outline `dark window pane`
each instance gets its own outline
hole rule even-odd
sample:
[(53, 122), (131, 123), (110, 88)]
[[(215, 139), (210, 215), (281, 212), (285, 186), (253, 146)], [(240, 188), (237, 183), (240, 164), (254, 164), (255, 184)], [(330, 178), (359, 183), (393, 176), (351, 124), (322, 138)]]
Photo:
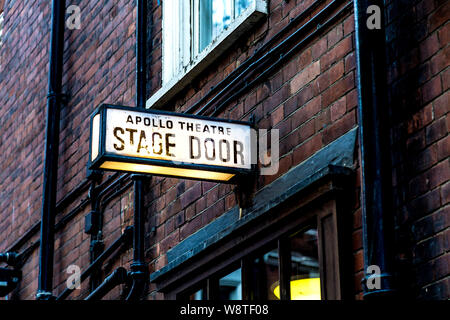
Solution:
[(196, 287), (191, 289), (188, 293), (184, 295), (182, 295), (188, 299), (186, 300), (207, 300), (207, 294), (206, 283), (202, 281), (201, 285), (197, 286)]
[(275, 293), (275, 289), (279, 284), (279, 274), (278, 249), (273, 249), (258, 256), (253, 260), (252, 269), (250, 273), (251, 284), (250, 284), (253, 297), (254, 300), (279, 300)]
[(291, 280), (290, 284), (291, 288), (291, 300), (320, 300), (320, 276), (318, 256), (317, 229), (315, 228), (311, 228), (306, 231), (300, 232), (291, 237), (290, 241), (291, 253)]
[(244, 10), (248, 8), (251, 2), (251, 0), (235, 0), (235, 17), (238, 17)]
[(241, 270), (240, 268), (236, 270), (219, 279), (219, 290), (220, 300), (242, 300), (242, 285)]
[(225, 29), (230, 25), (232, 16), (232, 0), (199, 0), (199, 53), (207, 46)]

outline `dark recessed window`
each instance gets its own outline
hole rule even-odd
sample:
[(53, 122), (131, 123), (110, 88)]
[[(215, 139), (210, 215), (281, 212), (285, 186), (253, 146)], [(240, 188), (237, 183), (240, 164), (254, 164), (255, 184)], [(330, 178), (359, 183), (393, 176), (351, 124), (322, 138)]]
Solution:
[(285, 300), (318, 300), (322, 299), (318, 247), (318, 234), (316, 226), (310, 226), (292, 234), (281, 237), (270, 245), (259, 249), (240, 260), (241, 266), (230, 271), (214, 274), (201, 283), (186, 291), (180, 297), (187, 297), (191, 300)]

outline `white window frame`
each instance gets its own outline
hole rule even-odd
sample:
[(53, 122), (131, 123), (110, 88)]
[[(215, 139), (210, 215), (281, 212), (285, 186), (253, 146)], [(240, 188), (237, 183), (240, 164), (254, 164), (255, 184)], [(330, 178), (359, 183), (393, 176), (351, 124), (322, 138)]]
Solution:
[(3, 33), (4, 16), (4, 12), (0, 6), (0, 46), (2, 45), (3, 41), (4, 34)]
[[(225, 29), (200, 53), (198, 53), (198, 36), (192, 36), (198, 29), (198, 13), (191, 4), (198, 5), (198, 0), (162, 0), (162, 14), (163, 18), (162, 25), (162, 87), (152, 96), (147, 101), (147, 108), (160, 108), (174, 96), (187, 86), (193, 79), (212, 63), (226, 50), (243, 34), (249, 30), (262, 18), (267, 15), (268, 11), (267, 6), (267, 0), (252, 0), (248, 8), (243, 11), (240, 15), (232, 20), (229, 26)], [(173, 49), (181, 34), (186, 41), (182, 42), (178, 50)], [(171, 37), (165, 35), (168, 31), (172, 32)], [(177, 30), (180, 32), (172, 33)], [(165, 11), (169, 12), (167, 15)]]

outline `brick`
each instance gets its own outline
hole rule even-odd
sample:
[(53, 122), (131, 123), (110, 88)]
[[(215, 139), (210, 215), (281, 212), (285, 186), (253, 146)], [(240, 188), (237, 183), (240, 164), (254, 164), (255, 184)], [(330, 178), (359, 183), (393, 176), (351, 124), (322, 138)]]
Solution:
[(338, 24), (335, 28), (330, 31), (327, 36), (328, 44), (329, 47), (332, 47), (342, 39), (343, 35), (343, 28), (342, 24)]
[(426, 144), (430, 144), (440, 139), (446, 135), (447, 135), (448, 131), (446, 123), (446, 117), (444, 116), (437, 120), (436, 120), (426, 128)]
[(409, 120), (407, 124), (407, 133), (410, 134), (419, 130), (430, 123), (431, 123), (433, 117), (432, 110), (432, 105), (430, 104), (412, 116), (412, 119)]
[(298, 127), (302, 124), (309, 120), (321, 110), (321, 100), (320, 96), (319, 96), (310, 101), (306, 104), (298, 109), (297, 110), (292, 116), (292, 128), (294, 129)]
[(175, 245), (179, 243), (180, 239), (180, 234), (179, 229), (176, 229), (176, 230), (162, 240), (160, 244), (160, 249), (162, 252), (166, 252), (170, 249), (174, 247)]
[(450, 65), (450, 46), (449, 48), (448, 46), (443, 49), (439, 51), (436, 55), (432, 57), (430, 67), (430, 71), (432, 75), (436, 75), (442, 71)]
[(202, 224), (202, 218), (200, 214), (193, 219), (185, 224), (185, 225), (181, 227), (180, 232), (180, 241), (185, 239), (196, 231), (201, 228)]
[(328, 70), (320, 75), (314, 83), (317, 87), (319, 92), (321, 92), (328, 88), (328, 87), (334, 83), (344, 75), (344, 61), (340, 61)]
[(447, 183), (441, 187), (441, 192), (442, 204), (445, 205), (449, 203), (450, 201), (450, 182)]
[(319, 75), (320, 71), (320, 61), (316, 61), (307, 67), (298, 74), (293, 78), (290, 84), (290, 91), (292, 94), (296, 92), (314, 79)]
[(410, 167), (413, 172), (418, 172), (426, 169), (434, 165), (437, 161), (437, 146), (438, 145), (434, 144), (429, 147), (423, 151), (414, 156), (411, 160), (412, 160), (409, 164)]
[(447, 136), (439, 141), (438, 140), (437, 147), (437, 157), (438, 161), (449, 157), (450, 155), (450, 135), (447, 135)]
[(441, 281), (439, 281), (430, 285), (428, 285), (420, 290), (418, 297), (421, 300), (446, 300), (449, 298), (450, 294), (450, 279), (444, 279)]
[(315, 133), (315, 122), (316, 121), (312, 120), (306, 123), (299, 128), (299, 141), (302, 142), (306, 140), (310, 137)]
[(447, 161), (443, 161), (439, 163), (430, 170), (428, 174), (429, 184), (431, 189), (432, 189), (450, 180), (450, 163), (448, 159)]
[(364, 261), (363, 250), (359, 250), (355, 255), (354, 253), (354, 270), (355, 272), (359, 271), (363, 271), (364, 267)]
[(443, 47), (447, 46), (450, 41), (450, 24), (447, 23), (447, 24), (442, 27), (438, 32), (438, 35), (440, 46)]
[(437, 32), (435, 32), (425, 39), (420, 45), (420, 57), (422, 61), (423, 61), (429, 58), (433, 55), (439, 50), (440, 46)]
[(344, 57), (349, 53), (352, 51), (353, 47), (352, 40), (352, 36), (348, 36), (340, 41), (336, 46), (331, 49), (321, 57), (320, 62), (321, 60), (321, 71), (323, 71), (327, 70), (330, 66)]
[(312, 47), (312, 60), (314, 61), (321, 57), (327, 50), (328, 49), (327, 40), (326, 38), (320, 38)]
[(352, 52), (346, 56), (345, 59), (345, 72), (346, 74), (350, 72), (351, 71), (356, 69), (356, 53), (354, 52)]
[(337, 120), (345, 114), (346, 110), (346, 96), (343, 96), (343, 97), (331, 105), (330, 109), (331, 113), (331, 121), (333, 122)]
[(202, 194), (201, 182), (200, 184), (200, 182), (196, 184), (191, 188), (181, 195), (180, 199), (181, 203), (181, 208), (185, 208), (199, 198)]
[(448, 113), (450, 109), (450, 92), (448, 91), (447, 91), (439, 97), (433, 102), (433, 106), (435, 117), (438, 118)]
[(323, 145), (326, 145), (333, 141), (355, 126), (356, 122), (356, 113), (354, 109), (339, 120), (333, 123), (325, 129), (323, 136)]
[(324, 108), (328, 106), (333, 102), (337, 100), (341, 97), (347, 92), (355, 88), (354, 78), (353, 73), (351, 73), (346, 76), (338, 81), (332, 86), (327, 89), (327, 90), (323, 92), (322, 97), (322, 108)]
[(428, 27), (430, 33), (440, 26), (447, 22), (448, 18), (450, 15), (450, 3), (447, 2), (441, 6), (434, 12), (428, 17)]
[(271, 115), (271, 126), (273, 127), (283, 120), (284, 116), (284, 110), (283, 105), (280, 105)]
[(438, 208), (440, 205), (440, 193), (439, 189), (436, 189), (410, 202), (408, 208), (410, 215), (416, 219), (422, 217)]
[(411, 228), (413, 234), (414, 241), (418, 242), (440, 232), (444, 230), (450, 226), (450, 207), (444, 207), (436, 212), (414, 222)]
[(426, 263), (418, 266), (417, 270), (417, 274), (420, 275), (417, 280), (418, 285), (423, 285), (427, 283), (430, 283), (437, 280), (442, 278), (444, 276), (449, 274), (450, 270), (449, 271), (450, 261), (450, 255), (442, 255), (433, 260)]
[(352, 15), (345, 19), (343, 27), (343, 34), (345, 38), (348, 34), (354, 32), (354, 18), (353, 13)]
[(445, 234), (441, 233), (419, 244), (414, 248), (413, 253), (413, 260), (415, 264), (421, 263), (432, 259), (444, 253), (446, 249), (445, 244)]
[(296, 148), (295, 150), (294, 148), (293, 154), (292, 165), (294, 166), (302, 162), (308, 158), (316, 152), (322, 147), (322, 139), (320, 134), (316, 134), (316, 135)]

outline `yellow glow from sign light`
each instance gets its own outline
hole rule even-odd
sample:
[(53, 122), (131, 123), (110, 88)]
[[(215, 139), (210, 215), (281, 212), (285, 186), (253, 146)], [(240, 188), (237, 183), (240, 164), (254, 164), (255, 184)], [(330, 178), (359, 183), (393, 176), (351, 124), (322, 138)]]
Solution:
[(159, 166), (142, 164), (128, 163), (119, 162), (115, 161), (106, 161), (100, 165), (100, 168), (105, 169), (124, 171), (153, 174), (158, 175), (181, 176), (181, 177), (208, 180), (227, 181), (231, 179), (234, 175), (234, 174), (200, 170), (170, 167)]
[(92, 149), (91, 156), (91, 161), (94, 161), (97, 157), (99, 152), (100, 128), (100, 114), (96, 114), (93, 119), (92, 138), (92, 142), (91, 151)]
[[(307, 278), (305, 279), (291, 280), (290, 284), (291, 290), (291, 300), (321, 300), (320, 278)], [(280, 287), (278, 284), (274, 289), (274, 295), (280, 300)]]

